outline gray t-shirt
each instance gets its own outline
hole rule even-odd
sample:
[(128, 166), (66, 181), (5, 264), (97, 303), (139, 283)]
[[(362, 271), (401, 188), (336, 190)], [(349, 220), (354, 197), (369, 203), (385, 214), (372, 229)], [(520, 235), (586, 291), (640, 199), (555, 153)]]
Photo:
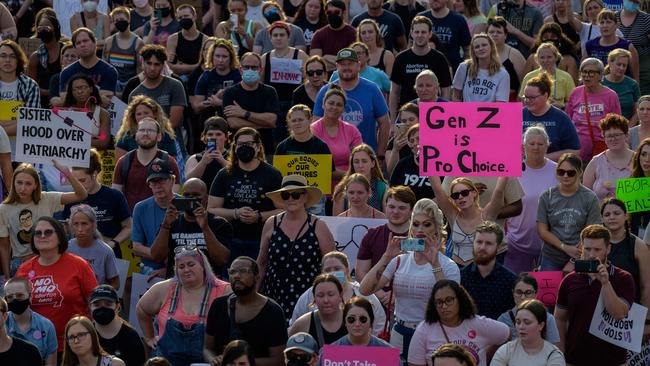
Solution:
[[(568, 197), (561, 195), (557, 187), (553, 187), (546, 191), (540, 196), (537, 214), (537, 221), (546, 224), (551, 232), (556, 236), (566, 245), (578, 245), (580, 233), (583, 228), (591, 224), (601, 224), (602, 220), (599, 209), (599, 202), (596, 194), (592, 191), (581, 185), (576, 193)], [(554, 262), (563, 263), (569, 261), (570, 257), (563, 252), (550, 245), (544, 245), (542, 252), (543, 256), (547, 257)]]
[(101, 240), (97, 240), (89, 247), (85, 247), (83, 248), (79, 246), (76, 239), (71, 239), (67, 251), (83, 258), (90, 264), (93, 269), (98, 284), (106, 284), (108, 279), (114, 278), (118, 276), (118, 273), (115, 261), (115, 256), (113, 250)]
[[(261, 54), (267, 53), (273, 49), (270, 35), (268, 31), (264, 28), (257, 33), (254, 40), (254, 46), (261, 46), (262, 50)], [(289, 38), (289, 46), (292, 47), (301, 46), (305, 46), (306, 44), (302, 28), (292, 24), (288, 24), (291, 28), (291, 32)]]
[(160, 104), (168, 117), (172, 106), (187, 106), (187, 102), (184, 88), (181, 82), (175, 79), (163, 75), (163, 79), (159, 86), (154, 89), (147, 88), (142, 83), (133, 90), (129, 96), (129, 103), (136, 95), (145, 95), (151, 98)]
[[(546, 331), (546, 335), (545, 339), (549, 342), (555, 344), (560, 342), (560, 338), (559, 333), (554, 316), (547, 312)], [(497, 320), (507, 325), (510, 328), (511, 338), (509, 339), (514, 340), (518, 338), (518, 334), (514, 323), (509, 313), (512, 313), (513, 318), (517, 312), (517, 307), (515, 306), (514, 308), (500, 315)]]

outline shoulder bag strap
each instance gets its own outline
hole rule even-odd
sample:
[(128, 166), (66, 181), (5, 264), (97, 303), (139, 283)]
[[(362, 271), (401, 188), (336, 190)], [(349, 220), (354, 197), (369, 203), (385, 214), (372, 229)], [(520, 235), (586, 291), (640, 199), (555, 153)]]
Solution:
[(313, 310), (315, 311), (312, 311), (313, 320), (314, 320), (318, 343), (321, 347), (325, 345), (323, 332), (322, 325), (320, 318), (318, 314), (318, 310)]
[(595, 144), (595, 137), (593, 132), (591, 120), (587, 95), (587, 90), (584, 86), (583, 95), (584, 104), (586, 120), (588, 126), (590, 138), (592, 142), (592, 144)]
[(512, 311), (513, 310), (508, 310), (508, 314), (510, 318), (514, 325), (515, 321), (515, 316)]
[(388, 331), (388, 326), (390, 321), (391, 315), (391, 306), (393, 299), (394, 293), (393, 284), (396, 273), (399, 268), (400, 264), (401, 257), (399, 255), (397, 258), (397, 263), (395, 272), (392, 277), (390, 283), (391, 292), (389, 297), (389, 301), (387, 305), (386, 316), (384, 327), (384, 332)]
[(447, 343), (451, 343), (451, 341), (450, 341), (445, 329), (442, 323), (439, 320), (439, 324), (440, 326)]

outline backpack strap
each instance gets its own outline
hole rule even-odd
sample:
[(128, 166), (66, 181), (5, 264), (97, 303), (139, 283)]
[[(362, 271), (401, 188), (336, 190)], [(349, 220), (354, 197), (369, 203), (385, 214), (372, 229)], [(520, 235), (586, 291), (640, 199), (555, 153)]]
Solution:
[[(128, 175), (132, 163), (134, 158), (136, 157), (137, 148), (126, 153), (123, 158), (124, 160), (121, 168), (122, 178), (122, 187), (124, 193), (125, 191), (128, 180)], [(156, 156), (157, 157), (166, 162), (169, 160), (169, 154), (163, 150), (159, 150)]]
[(313, 318), (317, 335), (317, 340), (320, 347), (323, 347), (325, 344), (324, 337), (321, 320), (318, 314), (318, 310), (313, 310), (312, 313)]

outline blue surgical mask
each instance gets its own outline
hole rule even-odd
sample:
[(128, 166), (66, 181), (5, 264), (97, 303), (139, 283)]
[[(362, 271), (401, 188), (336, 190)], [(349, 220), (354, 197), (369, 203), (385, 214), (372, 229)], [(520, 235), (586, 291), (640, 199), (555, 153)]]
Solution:
[(638, 12), (640, 8), (640, 4), (638, 3), (633, 2), (629, 0), (624, 0), (623, 3), (623, 7), (626, 11), (633, 12)]
[(242, 81), (247, 84), (251, 85), (254, 84), (260, 80), (260, 76), (259, 71), (255, 70), (253, 70), (247, 69), (249, 70), (244, 70), (242, 74)]
[(341, 284), (343, 287), (347, 283), (347, 279), (344, 271), (334, 271), (329, 273), (329, 274), (334, 275)]

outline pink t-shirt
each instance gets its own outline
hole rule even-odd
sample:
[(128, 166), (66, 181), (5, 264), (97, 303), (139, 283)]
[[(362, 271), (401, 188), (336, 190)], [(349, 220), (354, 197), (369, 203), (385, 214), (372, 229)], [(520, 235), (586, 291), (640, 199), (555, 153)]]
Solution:
[[(588, 160), (592, 157), (591, 153), (592, 149), (592, 142), (587, 125), (587, 119), (585, 111), (584, 94), (585, 90), (585, 86), (579, 86), (574, 89), (570, 96), (565, 109), (566, 113), (573, 122), (576, 128), (580, 140), (581, 148), (581, 156), (582, 160)], [(589, 115), (595, 141), (604, 141), (599, 126), (599, 122), (606, 114), (611, 113), (621, 114), (621, 109), (619, 99), (616, 93), (612, 90), (604, 86), (595, 94), (589, 93), (587, 97), (587, 101), (589, 105)]]
[(448, 341), (462, 346), (472, 354), (477, 361), (477, 366), (487, 366), (486, 357), (486, 350), (488, 346), (495, 345), (501, 345), (509, 340), (510, 331), (507, 325), (495, 320), (481, 316), (475, 316), (474, 318), (465, 320), (458, 327), (451, 327), (445, 326), (446, 337), (439, 322), (429, 324), (425, 321), (421, 322), (417, 327), (411, 341), (408, 353), (408, 363), (419, 365), (432, 365), (431, 358), (432, 353)]
[[(322, 117), (311, 124), (311, 130), (314, 135), (319, 138), (327, 144), (332, 154), (335, 167), (337, 170), (348, 171), (350, 152), (354, 147), (363, 143), (361, 134), (355, 126), (341, 120), (339, 120), (337, 135), (333, 137), (328, 134)], [(338, 181), (333, 180), (332, 183), (332, 192)]]

